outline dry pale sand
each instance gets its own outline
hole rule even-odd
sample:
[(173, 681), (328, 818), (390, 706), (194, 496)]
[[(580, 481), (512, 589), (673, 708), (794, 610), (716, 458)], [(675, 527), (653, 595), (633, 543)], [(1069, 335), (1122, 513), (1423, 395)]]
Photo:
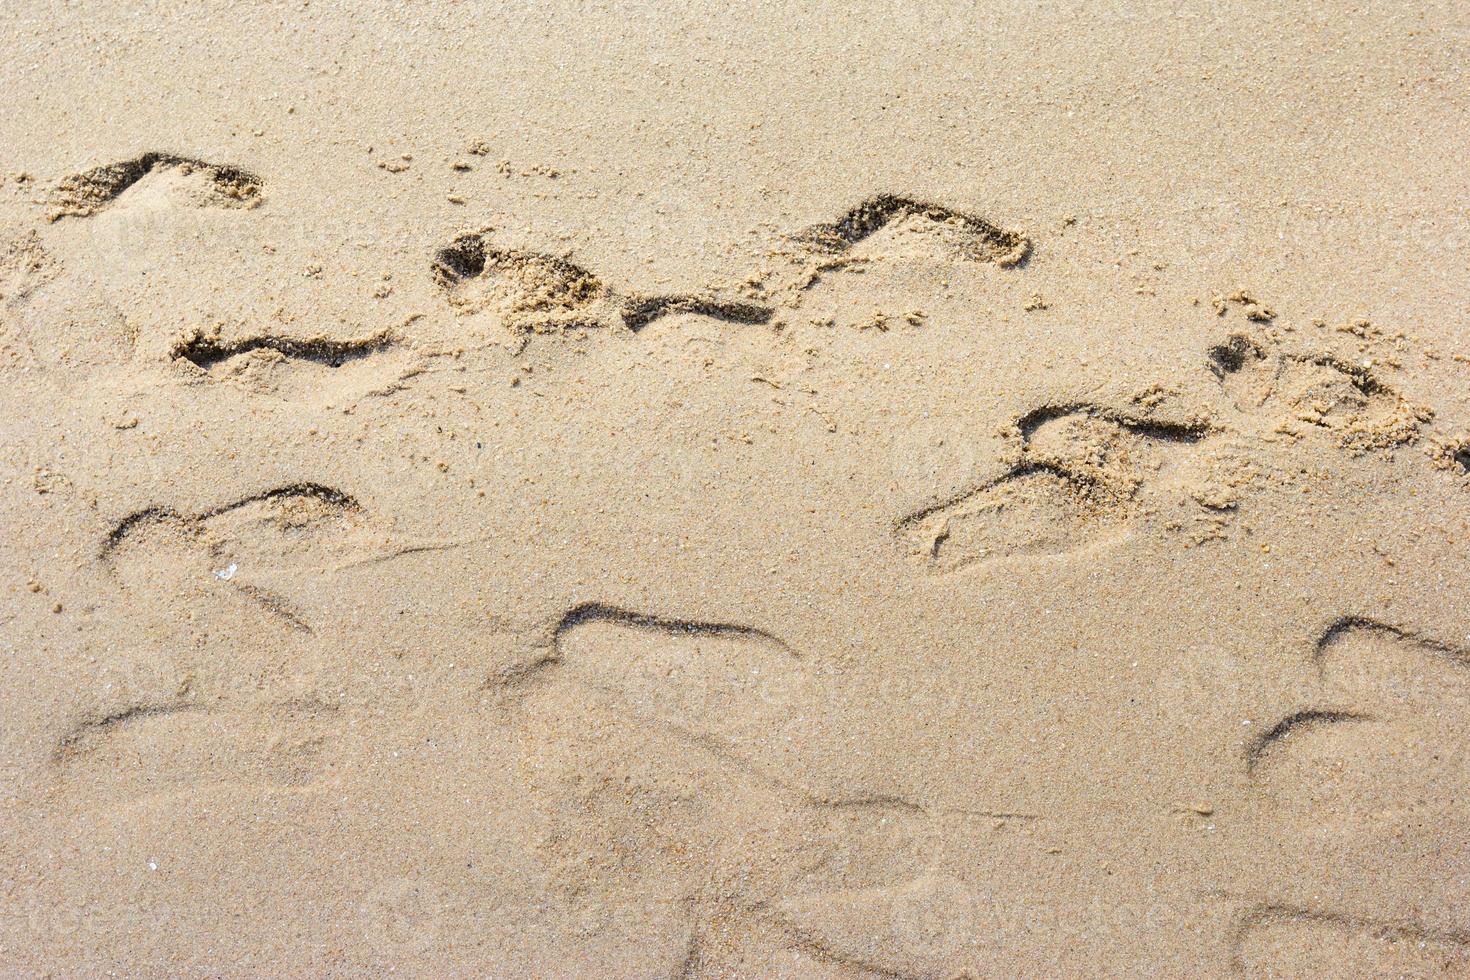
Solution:
[(0, 975), (486, 977), (1470, 976), (1470, 288), (1470, 6), (1373, 2), (951, 5), (401, 4), (370, 9), (297, 4), (9, 4), (0, 14), (0, 520)]

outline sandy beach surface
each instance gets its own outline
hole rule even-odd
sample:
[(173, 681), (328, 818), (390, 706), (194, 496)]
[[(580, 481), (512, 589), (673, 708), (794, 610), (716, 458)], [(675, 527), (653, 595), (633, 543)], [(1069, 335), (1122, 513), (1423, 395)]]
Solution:
[(1470, 7), (1456, 2), (898, 4), (57, 3), (23, 0), (0, 15), (0, 976), (580, 978), (1451, 977), (1470, 976)]

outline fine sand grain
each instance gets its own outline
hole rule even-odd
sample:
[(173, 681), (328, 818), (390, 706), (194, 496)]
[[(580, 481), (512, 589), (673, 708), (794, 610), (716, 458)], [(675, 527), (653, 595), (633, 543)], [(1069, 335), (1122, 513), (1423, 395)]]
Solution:
[(834, 4), (433, 3), (10, 4), (0, 14), (0, 521), (0, 977), (847, 977), (1470, 976), (1470, 8), (1462, 3)]

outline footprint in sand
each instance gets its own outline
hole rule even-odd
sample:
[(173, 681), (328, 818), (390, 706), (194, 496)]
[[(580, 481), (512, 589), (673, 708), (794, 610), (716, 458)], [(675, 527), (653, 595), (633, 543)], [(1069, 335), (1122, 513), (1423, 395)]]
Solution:
[(1410, 404), (1401, 393), (1381, 380), (1368, 365), (1351, 363), (1333, 354), (1292, 352), (1245, 334), (1235, 334), (1208, 352), (1209, 364), (1239, 425), (1262, 436), (1297, 439), (1325, 435), (1347, 451), (1362, 452), (1412, 443), (1430, 416), (1426, 409)]
[(919, 241), (925, 249), (937, 243), (943, 249), (968, 260), (990, 262), (1006, 268), (1022, 264), (1030, 252), (1030, 241), (1018, 232), (1004, 229), (977, 215), (896, 195), (880, 194), (866, 200), (832, 222), (813, 226), (795, 238), (819, 253), (853, 255), (865, 247), (876, 246), (874, 254), (892, 254), (907, 251), (906, 244)]
[(580, 330), (620, 327), (635, 334), (666, 315), (690, 314), (733, 323), (757, 325), (768, 323), (773, 311), (767, 306), (738, 299), (699, 294), (640, 295), (618, 292), (590, 271), (568, 261), (540, 253), (494, 247), (480, 233), (462, 235), (436, 253), (430, 268), (454, 307), (464, 313), (492, 312), (517, 334), (554, 334)]
[[(1045, 406), (1020, 417), (1012, 428), (1013, 448), (1003, 470), (989, 480), (898, 520), (894, 533), (908, 553), (932, 571), (950, 571), (986, 561), (1020, 555), (1060, 555), (1116, 541), (1168, 490), (1199, 505), (1193, 516), (1199, 541), (1219, 536), (1250, 477), (1240, 459), (1255, 459), (1260, 443), (1327, 436), (1342, 450), (1355, 454), (1412, 443), (1429, 415), (1369, 370), (1326, 353), (1293, 353), (1238, 333), (1208, 351), (1207, 363), (1221, 391), (1222, 410), (1210, 419), (1163, 420), (1088, 402)], [(1197, 472), (1181, 473), (1189, 447), (1222, 433), (1230, 434), (1235, 456), (1203, 455)]]
[(760, 325), (772, 322), (778, 306), (802, 307), (806, 292), (827, 273), (893, 257), (939, 254), (1008, 268), (1025, 262), (1031, 244), (1024, 235), (1000, 228), (979, 216), (887, 193), (870, 198), (832, 222), (817, 225), (793, 237), (788, 269), (780, 273), (764, 273), (747, 283), (748, 290), (771, 298), (769, 302), (711, 291), (670, 294), (637, 294), (614, 288), (593, 272), (567, 260), (538, 252), (496, 247), (481, 233), (462, 234), (434, 254), (430, 270), (454, 307), (467, 314), (490, 311), (516, 334), (558, 333), (616, 326), (635, 334), (668, 315), (692, 315), (735, 324)]
[(135, 512), (120, 521), (106, 537), (101, 558), (127, 593), (154, 605), (163, 625), (188, 621), (241, 631), (243, 636), (265, 624), (296, 633), (311, 633), (307, 613), (281, 591), (315, 573), (364, 555), (381, 536), (382, 528), (347, 493), (317, 484), (299, 483), (278, 487), (193, 515), (158, 505)]
[(151, 318), (150, 309), (172, 309), (209, 290), (208, 276), (200, 277), (200, 270), (231, 269), (237, 282), (244, 255), (240, 213), (262, 202), (262, 179), (239, 168), (152, 151), (130, 160), (104, 165), (62, 179), (49, 193), (51, 228), (42, 235), (32, 234), (0, 258), (0, 282), (11, 278), (11, 267), (22, 272), (13, 288), (20, 294), (47, 284), (47, 309), (21, 306), (14, 331), (36, 361), (70, 382), (82, 366), (110, 374), (136, 356), (140, 332)]
[(8, 243), (0, 251), (0, 313), (22, 303), (35, 291), (57, 276), (61, 268), (60, 263), (43, 246), (39, 236), (33, 231)]
[(1247, 972), (1323, 976), (1463, 974), (1470, 966), (1470, 920), (1464, 915), (1470, 889), (1462, 869), (1470, 865), (1470, 821), (1463, 804), (1470, 792), (1470, 750), (1462, 736), (1470, 710), (1470, 649), (1365, 618), (1345, 618), (1326, 629), (1312, 652), (1318, 677), (1316, 698), (1287, 712), (1249, 746), (1244, 765), (1263, 796), (1254, 833), (1273, 846), (1273, 869), (1281, 874), (1240, 918), (1235, 946), (1237, 965)]
[(277, 486), (199, 512), (160, 504), (140, 509), (118, 521), (102, 541), (98, 563), (149, 634), (164, 637), (175, 650), (210, 650), (210, 659), (194, 663), (202, 676), (260, 666), (291, 651), (299, 658), (327, 643), (349, 642), (347, 635), (371, 628), (388, 635), (404, 627), (403, 614), (386, 605), (361, 607), (346, 615), (337, 598), (372, 566), (414, 554), (453, 550), (484, 539), (440, 539), (401, 535), (393, 520), (366, 507), (345, 491), (321, 484), (301, 482)]
[(313, 619), (331, 615), (330, 600), (313, 587), (325, 572), (377, 550), (385, 528), (350, 495), (320, 484), (298, 483), (276, 487), (195, 514), (157, 505), (132, 513), (117, 523), (104, 540), (99, 559), (129, 605), (144, 614), (145, 632), (162, 639), (170, 654), (168, 669), (133, 670), (102, 686), (103, 700), (81, 713), (58, 738), (51, 762), (66, 792), (139, 799), (189, 786), (235, 784), (282, 789), (302, 788), (316, 780), (336, 758), (335, 704), (310, 697), (261, 698), (258, 686), (263, 667), (284, 650), (300, 652), (313, 633)]
[[(818, 224), (791, 237), (784, 246), (765, 256), (766, 265), (752, 283), (763, 297), (811, 322), (886, 330), (891, 320), (916, 322), (936, 299), (936, 279), (947, 280), (957, 272), (956, 263), (976, 269), (987, 267), (1010, 269), (1024, 264), (1032, 243), (1022, 233), (1002, 228), (979, 215), (896, 195), (882, 194), (869, 198), (832, 221)], [(882, 297), (883, 309), (874, 308), (874, 297)]]
[(263, 181), (258, 176), (235, 166), (217, 164), (167, 153), (147, 152), (136, 158), (100, 166), (62, 179), (51, 194), (49, 220), (56, 221), (64, 217), (90, 217), (117, 204), (126, 197), (130, 203), (145, 208), (181, 203), (204, 207), (250, 208), (260, 204)]
[(1201, 441), (1210, 429), (1200, 421), (1167, 421), (1129, 416), (1099, 405), (1080, 403), (1039, 408), (1020, 418), (1014, 426), (1015, 459), (1002, 474), (943, 502), (923, 508), (897, 522), (896, 535), (909, 553), (932, 571), (951, 571), (979, 562), (1012, 556), (1064, 554), (1123, 537), (1149, 497), (1171, 480), (1180, 449)]
[(297, 338), (272, 335), (254, 335), (225, 340), (219, 333), (197, 331), (180, 340), (171, 351), (172, 358), (191, 377), (226, 382), (252, 393), (314, 404), (342, 404), (369, 395), (389, 394), (422, 370), (421, 363), (409, 347), (389, 331), (355, 339), (339, 340), (326, 337)]
[(555, 793), (573, 824), (547, 836), (555, 843), (546, 861), (573, 880), (568, 889), (581, 894), (591, 877), (618, 895), (640, 894), (690, 906), (690, 933), (679, 976), (716, 976), (787, 968), (877, 976), (952, 977), (974, 950), (979, 895), (953, 873), (963, 862), (940, 866), (947, 839), (978, 818), (990, 825), (999, 815), (957, 813), (862, 789), (817, 794), (791, 780), (782, 759), (783, 728), (833, 695), (819, 669), (777, 636), (749, 626), (664, 617), (592, 602), (572, 609), (554, 626), (544, 657), (493, 679), (490, 686), (517, 696), (518, 710), (531, 713), (522, 730), (563, 733), (556, 744), (528, 746), (542, 773), (559, 772)]
[(42, 235), (33, 230), (0, 246), (0, 365), (27, 364), (50, 371), (58, 384), (73, 383), (75, 369), (87, 365), (115, 365), (127, 359), (134, 350), (128, 325), (119, 309), (94, 289), (76, 289), (72, 282), (78, 263), (44, 242)]
[(308, 787), (332, 767), (337, 746), (334, 704), (307, 700), (252, 704), (202, 696), (189, 681), (170, 694), (153, 698), (139, 698), (89, 714), (74, 722), (58, 740), (51, 759), (53, 773), (67, 795), (137, 800), (208, 784), (234, 784), (286, 790)]
[(1344, 980), (1392, 977), (1412, 978), (1461, 977), (1470, 972), (1470, 944), (1464, 931), (1439, 932), (1411, 926), (1399, 926), (1380, 917), (1357, 917), (1332, 914), (1305, 907), (1264, 905), (1246, 910), (1238, 917), (1232, 939), (1233, 968), (1237, 974), (1266, 977), (1319, 978), (1326, 980)]

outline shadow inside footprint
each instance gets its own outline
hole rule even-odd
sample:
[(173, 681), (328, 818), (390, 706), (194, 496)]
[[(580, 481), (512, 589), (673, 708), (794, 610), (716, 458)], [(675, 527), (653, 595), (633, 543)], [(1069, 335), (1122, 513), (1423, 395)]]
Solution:
[(129, 160), (104, 165), (63, 178), (52, 193), (50, 220), (55, 221), (67, 216), (85, 217), (95, 214), (111, 205), (125, 193), (146, 183), (159, 182), (154, 189), (161, 196), (181, 198), (202, 205), (229, 207), (253, 207), (260, 202), (262, 179), (235, 166), (214, 164), (200, 160), (167, 153), (149, 152)]
[(845, 252), (881, 234), (902, 239), (903, 232), (938, 237), (950, 248), (969, 259), (992, 262), (1004, 268), (1024, 263), (1030, 251), (1030, 241), (1020, 233), (1002, 228), (977, 215), (892, 194), (881, 194), (864, 201), (832, 222), (815, 226), (798, 236), (801, 241), (823, 252)]
[(947, 875), (925, 874), (896, 886), (853, 889), (786, 899), (778, 907), (787, 934), (795, 943), (816, 953), (821, 960), (872, 976), (943, 979), (965, 975), (962, 965), (983, 958), (987, 940), (986, 928), (994, 917), (987, 914), (979, 893)]
[(211, 379), (231, 382), (253, 393), (294, 400), (323, 401), (349, 401), (364, 394), (388, 394), (419, 370), (415, 357), (389, 332), (344, 341), (326, 337), (298, 338), (264, 335), (225, 340), (216, 333), (195, 332), (178, 341), (171, 353), (174, 359), (192, 366)]

